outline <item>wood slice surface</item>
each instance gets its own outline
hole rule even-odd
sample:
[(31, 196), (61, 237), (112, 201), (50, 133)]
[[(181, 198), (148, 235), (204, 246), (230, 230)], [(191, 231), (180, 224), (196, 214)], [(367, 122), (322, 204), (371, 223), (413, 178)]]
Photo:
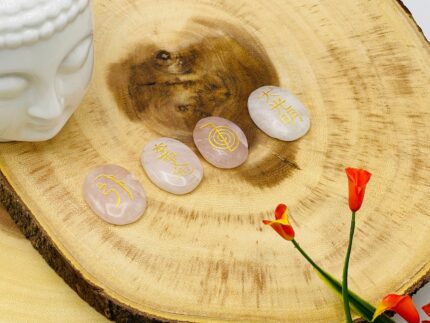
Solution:
[[(357, 231), (351, 260), (350, 287), (373, 304), (389, 292), (412, 293), (430, 279), (430, 188), (429, 110), (430, 54), (428, 44), (407, 12), (395, 1), (240, 0), (234, 1), (185, 0), (103, 1), (94, 1), (96, 64), (92, 86), (82, 105), (61, 133), (48, 143), (0, 143), (0, 198), (20, 228), (59, 275), (87, 302), (110, 319), (123, 320), (335, 322), (343, 319), (342, 305), (288, 242), (283, 241), (269, 228), (264, 228), (260, 220), (273, 217), (273, 208), (280, 202), (288, 203), (299, 243), (316, 261), (335, 276), (340, 277), (348, 237), (350, 215), (347, 205), (346, 166), (361, 166), (373, 172), (364, 204), (358, 216)], [(197, 190), (187, 196), (174, 196), (155, 187), (144, 174), (139, 158), (145, 143), (162, 135), (181, 140), (197, 152), (192, 140), (192, 130), (198, 119), (211, 115), (222, 116), (236, 122), (246, 133), (250, 146), (249, 160), (235, 170), (220, 170), (204, 162), (205, 179)], [(149, 203), (144, 217), (136, 223), (121, 227), (107, 224), (93, 214), (83, 200), (82, 186), (88, 170), (106, 163), (121, 165), (134, 173), (145, 187)], [(301, 99), (311, 112), (313, 128), (305, 137), (295, 142), (283, 142), (270, 138), (255, 127), (247, 112), (247, 97), (253, 89), (266, 84), (279, 85), (288, 89)]]

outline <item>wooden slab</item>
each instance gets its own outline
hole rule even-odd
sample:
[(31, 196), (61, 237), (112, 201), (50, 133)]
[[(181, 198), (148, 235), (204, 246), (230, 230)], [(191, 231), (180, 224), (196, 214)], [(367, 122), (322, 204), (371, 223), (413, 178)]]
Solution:
[[(342, 305), (292, 247), (262, 225), (260, 220), (270, 217), (277, 203), (285, 201), (290, 207), (298, 241), (327, 270), (340, 277), (348, 233), (349, 217), (344, 166), (363, 166), (375, 173), (358, 217), (358, 228), (351, 262), (350, 287), (374, 304), (387, 292), (413, 292), (430, 278), (430, 229), (429, 195), (430, 171), (429, 108), (430, 54), (428, 45), (410, 17), (396, 1), (323, 1), (275, 0), (267, 1), (151, 0), (139, 1), (113, 0), (94, 2), (96, 22), (96, 67), (92, 87), (83, 104), (59, 136), (47, 143), (12, 143), (0, 145), (0, 198), (20, 228), (58, 274), (92, 306), (112, 320), (151, 319), (189, 321), (245, 321), (330, 322), (343, 320)], [(146, 142), (159, 136), (168, 136), (180, 139), (192, 147), (191, 132), (195, 122), (206, 115), (218, 115), (231, 119), (243, 128), (250, 142), (250, 156), (246, 164), (234, 171), (219, 170), (205, 163), (205, 179), (199, 189), (187, 196), (179, 197), (163, 192), (151, 184), (140, 166), (139, 155)], [(81, 189), (85, 176), (90, 169), (105, 163), (115, 163), (130, 169), (145, 186), (149, 200), (148, 213), (137, 223), (124, 227), (117, 227), (104, 223), (90, 211), (83, 200)], [(310, 108), (313, 124), (310, 133), (298, 142), (283, 143), (267, 137), (252, 124), (246, 109), (246, 99), (252, 89), (267, 83), (278, 84), (292, 91)]]

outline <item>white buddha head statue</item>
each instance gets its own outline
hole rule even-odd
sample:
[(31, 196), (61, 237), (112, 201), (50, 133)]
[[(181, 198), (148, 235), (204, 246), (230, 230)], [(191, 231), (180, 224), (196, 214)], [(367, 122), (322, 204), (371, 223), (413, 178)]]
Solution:
[(0, 0), (0, 141), (41, 141), (51, 139), (60, 131), (76, 109), (83, 98), (91, 78), (93, 65), (92, 20), (89, 0)]

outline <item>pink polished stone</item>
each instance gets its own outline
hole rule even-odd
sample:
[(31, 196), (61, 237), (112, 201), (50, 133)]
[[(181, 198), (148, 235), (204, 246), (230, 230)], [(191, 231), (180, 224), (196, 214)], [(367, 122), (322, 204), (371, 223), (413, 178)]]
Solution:
[(107, 222), (118, 225), (125, 225), (136, 221), (144, 214), (146, 207), (146, 196), (142, 186), (132, 174), (122, 167), (115, 165), (105, 165), (92, 170), (87, 176), (84, 185), (84, 198), (94, 212)]
[(248, 143), (245, 135), (241, 129), (234, 123), (226, 119), (218, 117), (210, 117), (199, 120), (195, 128), (193, 134), (194, 141), (199, 151), (208, 162), (219, 168), (224, 168), (228, 169), (237, 167), (245, 162), (248, 156)]
[(147, 144), (141, 156), (142, 165), (151, 181), (160, 188), (174, 194), (182, 195), (193, 191), (200, 183), (203, 177), (203, 168), (199, 159), (191, 149), (181, 142), (177, 140), (169, 138), (160, 138)]

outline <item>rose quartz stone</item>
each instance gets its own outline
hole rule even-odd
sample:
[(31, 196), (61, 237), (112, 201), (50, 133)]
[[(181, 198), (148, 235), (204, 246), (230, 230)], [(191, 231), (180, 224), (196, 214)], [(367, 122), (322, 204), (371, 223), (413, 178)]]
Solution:
[(310, 130), (310, 115), (307, 109), (293, 94), (286, 90), (275, 86), (263, 86), (252, 92), (248, 100), (248, 109), (251, 117), (255, 124), (264, 132), (271, 137), (285, 141), (294, 141), (304, 136)]
[(147, 144), (144, 149), (141, 156), (141, 161), (145, 171), (152, 182), (160, 188), (168, 192), (179, 195), (185, 194), (194, 190), (200, 183), (203, 177), (203, 167), (198, 157), (191, 149), (181, 142), (177, 140), (169, 138), (159, 138)]
[(147, 205), (146, 196), (143, 187), (131, 173), (122, 167), (115, 165), (105, 165), (92, 170), (87, 176), (84, 185), (84, 198), (94, 212), (104, 220), (110, 223), (118, 225), (124, 225), (137, 221), (144, 213)]
[(232, 122), (226, 119), (218, 117), (210, 117), (199, 120), (195, 128), (193, 134), (194, 141), (199, 151), (208, 162), (219, 168), (223, 168), (228, 169), (237, 167), (244, 163), (248, 156), (248, 144), (246, 136), (238, 126)]

